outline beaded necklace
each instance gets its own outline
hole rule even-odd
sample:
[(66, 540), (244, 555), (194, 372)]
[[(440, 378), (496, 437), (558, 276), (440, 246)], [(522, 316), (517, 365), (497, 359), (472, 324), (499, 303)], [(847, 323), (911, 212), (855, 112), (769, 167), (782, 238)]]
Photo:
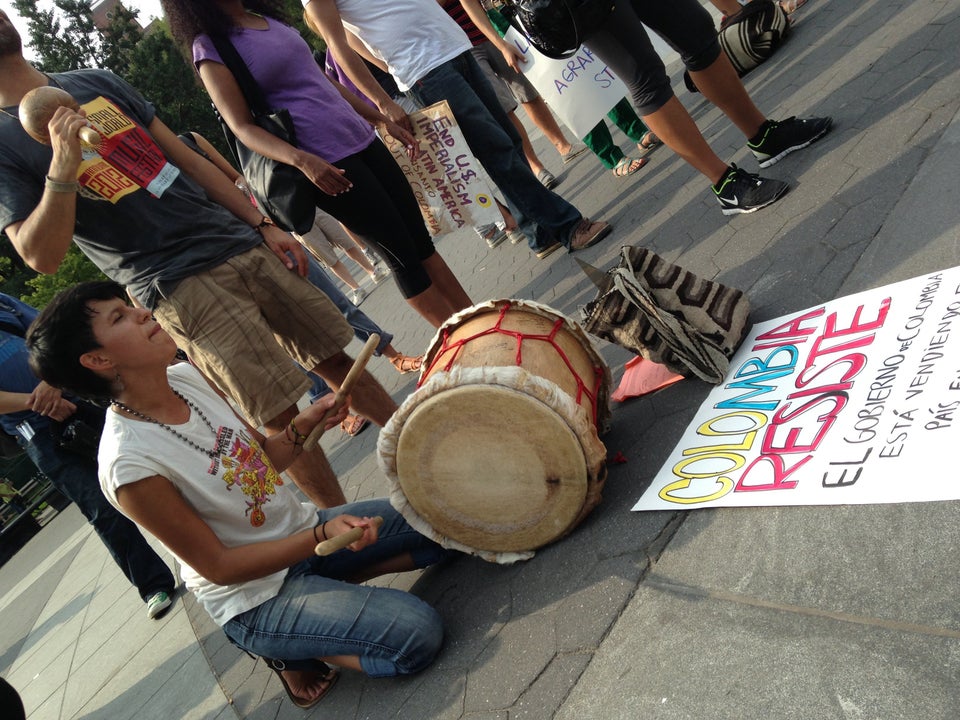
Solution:
[(174, 388), (173, 393), (187, 405), (191, 410), (197, 414), (209, 429), (216, 442), (216, 446), (211, 450), (206, 449), (172, 427), (156, 419), (131, 408), (118, 400), (113, 400), (112, 404), (128, 413), (148, 422), (156, 424), (174, 435), (189, 445), (212, 459), (217, 458), (222, 450), (220, 436), (211, 423), (198, 406), (197, 406)]

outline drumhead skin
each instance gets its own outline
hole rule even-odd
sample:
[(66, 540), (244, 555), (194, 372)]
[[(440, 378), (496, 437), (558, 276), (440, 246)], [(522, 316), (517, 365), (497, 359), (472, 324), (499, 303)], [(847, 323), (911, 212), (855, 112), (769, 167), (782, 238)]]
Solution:
[(579, 442), (564, 420), (551, 408), (514, 389), (478, 385), (451, 389), (422, 403), (408, 418), (397, 449), (397, 467), (400, 485), (409, 502), (435, 530), (480, 550), (503, 552), (536, 549), (564, 533), (578, 515), (586, 498), (588, 477), (585, 460)]
[(610, 373), (583, 331), (574, 322), (545, 306), (516, 299), (485, 302), (456, 314), (441, 327), (427, 351), (417, 391), (411, 394), (381, 431), (377, 447), (380, 466), (394, 486), (390, 500), (414, 528), (443, 545), (498, 562), (511, 562), (532, 556), (534, 550), (567, 534), (598, 504), (606, 473), (606, 451), (596, 432), (608, 416)]

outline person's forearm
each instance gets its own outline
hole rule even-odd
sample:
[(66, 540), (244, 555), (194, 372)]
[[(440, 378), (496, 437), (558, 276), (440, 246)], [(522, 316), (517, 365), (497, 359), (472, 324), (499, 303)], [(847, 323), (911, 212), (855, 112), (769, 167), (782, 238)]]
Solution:
[(31, 398), (31, 394), (5, 391), (0, 391), (0, 414), (5, 414), (24, 411), (28, 409), (28, 404)]
[(504, 47), (509, 45), (499, 34), (493, 26), (478, 0), (459, 0), (460, 3), (470, 19), (474, 24), (489, 41), (502, 52)]
[(305, 11), (312, 25), (318, 28), (339, 66), (362, 93), (369, 98), (382, 110), (393, 101), (375, 79), (351, 44), (351, 40), (360, 42), (358, 38), (348, 39), (348, 32), (344, 28), (335, 4), (330, 0), (314, 0), (306, 5)]
[(25, 220), (7, 227), (6, 232), (18, 254), (28, 266), (39, 273), (52, 274), (58, 270), (72, 243), (75, 225), (77, 192), (58, 192), (46, 188), (40, 202)]
[(265, 216), (251, 204), (242, 193), (238, 192), (233, 182), (211, 162), (206, 160), (189, 148), (181, 141), (158, 119), (154, 119), (148, 129), (170, 160), (178, 167), (200, 185), (211, 199), (221, 205), (250, 226), (255, 228)]
[(263, 440), (262, 447), (277, 472), (284, 472), (304, 450), (304, 443), (319, 422), (315, 412), (304, 411), (297, 414), (290, 423), (285, 426), (284, 430), (273, 434)]
[(223, 546), (217, 556), (209, 565), (198, 571), (209, 581), (219, 585), (228, 585), (255, 580), (288, 568), (292, 565), (312, 556), (316, 545), (315, 532), (312, 528), (284, 538), (228, 548)]
[(368, 104), (358, 97), (354, 93), (337, 81), (332, 81), (334, 85), (345, 99), (357, 113), (371, 124), (375, 126), (379, 123), (385, 122), (389, 119), (382, 113)]

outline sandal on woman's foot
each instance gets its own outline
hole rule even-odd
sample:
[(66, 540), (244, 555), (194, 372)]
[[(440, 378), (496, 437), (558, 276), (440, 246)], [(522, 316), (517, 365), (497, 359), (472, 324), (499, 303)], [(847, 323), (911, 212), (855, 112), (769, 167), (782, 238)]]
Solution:
[(306, 709), (313, 707), (333, 688), (340, 676), (340, 670), (318, 661), (319, 680), (327, 684), (316, 697), (309, 700), (294, 694), (283, 673), (287, 669), (283, 661), (264, 658), (269, 668), (275, 672), (292, 703), (299, 708)]
[(397, 371), (403, 374), (420, 371), (423, 360), (423, 355), (415, 357), (398, 354), (389, 360)]
[(642, 155), (647, 155), (657, 147), (663, 143), (652, 131), (647, 131), (642, 136), (638, 144), (638, 148), (640, 149)]
[(806, 3), (806, 0), (780, 0), (779, 5), (786, 15), (790, 15)]
[(645, 165), (647, 161), (646, 158), (634, 159), (623, 157), (612, 170), (613, 174), (619, 178), (626, 177), (633, 174)]
[(342, 431), (349, 436), (356, 436), (367, 426), (368, 420), (362, 416), (348, 413), (347, 417), (341, 422), (340, 426)]

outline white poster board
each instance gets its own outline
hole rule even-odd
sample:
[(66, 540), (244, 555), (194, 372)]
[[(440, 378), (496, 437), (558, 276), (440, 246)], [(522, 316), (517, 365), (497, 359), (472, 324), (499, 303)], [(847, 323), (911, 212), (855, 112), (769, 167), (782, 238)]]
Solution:
[(960, 447), (960, 268), (954, 268), (847, 297), (754, 326), (735, 355), (725, 382), (713, 390), (634, 510), (690, 509), (719, 506), (863, 504), (960, 499), (960, 480), (947, 454)]
[(606, 114), (627, 95), (626, 86), (610, 69), (585, 46), (581, 47), (575, 55), (564, 60), (554, 60), (543, 55), (534, 49), (523, 35), (511, 26), (503, 37), (513, 44), (527, 61), (520, 66), (523, 72), (561, 121), (579, 138), (586, 136)]
[(502, 216), (495, 203), (485, 171), (470, 150), (446, 101), (443, 101), (409, 114), (415, 136), (420, 142), (420, 154), (416, 161), (411, 161), (404, 146), (389, 138), (387, 145), (409, 181), (431, 235), (451, 232), (466, 226), (473, 227), (502, 221)]

